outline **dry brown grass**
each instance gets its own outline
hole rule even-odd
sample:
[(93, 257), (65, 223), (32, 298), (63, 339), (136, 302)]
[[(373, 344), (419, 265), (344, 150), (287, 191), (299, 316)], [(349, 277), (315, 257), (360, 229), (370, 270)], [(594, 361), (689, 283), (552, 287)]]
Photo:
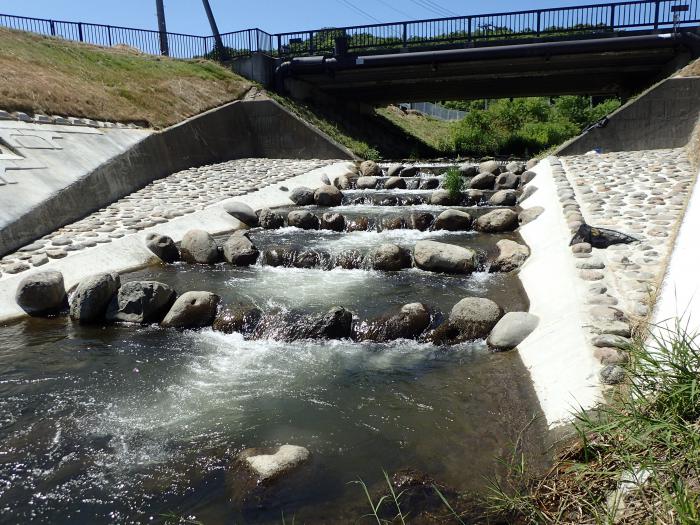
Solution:
[(240, 98), (252, 86), (249, 82), (215, 63), (207, 60), (179, 60), (142, 54), (132, 49), (122, 47), (106, 48), (78, 43), (0, 28), (0, 109), (81, 117), (120, 122), (140, 122), (159, 128), (174, 124), (203, 111)]
[(677, 76), (683, 77), (700, 76), (700, 59), (699, 59), (692, 62), (678, 72)]

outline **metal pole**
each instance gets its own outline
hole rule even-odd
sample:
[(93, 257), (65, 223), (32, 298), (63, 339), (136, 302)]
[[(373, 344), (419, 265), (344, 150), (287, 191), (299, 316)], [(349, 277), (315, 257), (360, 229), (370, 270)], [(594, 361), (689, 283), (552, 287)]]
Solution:
[(168, 56), (169, 54), (168, 37), (167, 33), (165, 15), (164, 4), (164, 0), (156, 0), (157, 15), (158, 21), (158, 26), (160, 41), (160, 45), (161, 55)]
[(221, 38), (215, 19), (208, 0), (202, 0), (211, 28), (215, 42), (216, 49), (219, 60), (224, 60), (228, 57)]

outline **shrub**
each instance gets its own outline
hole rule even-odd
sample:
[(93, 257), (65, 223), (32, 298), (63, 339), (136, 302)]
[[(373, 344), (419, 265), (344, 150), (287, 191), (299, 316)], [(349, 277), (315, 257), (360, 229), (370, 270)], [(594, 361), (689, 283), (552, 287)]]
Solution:
[(459, 196), (463, 186), (464, 180), (460, 172), (456, 168), (451, 168), (446, 172), (444, 177), (443, 186), (449, 193), (451, 197), (455, 198)]

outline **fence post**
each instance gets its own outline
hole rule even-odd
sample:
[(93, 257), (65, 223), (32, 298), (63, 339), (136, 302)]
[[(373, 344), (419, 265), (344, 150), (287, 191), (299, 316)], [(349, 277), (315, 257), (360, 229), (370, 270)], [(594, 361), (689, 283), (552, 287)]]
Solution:
[(610, 27), (611, 31), (615, 31), (615, 15), (616, 5), (614, 4), (610, 4), (611, 11), (610, 12)]
[(407, 24), (405, 21), (402, 25), (402, 42), (403, 48), (407, 48)]
[(252, 34), (252, 30), (248, 30), (248, 38), (249, 54), (253, 54), (254, 50), (253, 51)]
[(537, 13), (537, 36), (539, 37), (541, 34), (541, 16), (542, 12), (538, 10)]
[(83, 26), (81, 22), (78, 23), (79, 41), (82, 42), (83, 42)]
[(51, 36), (55, 36), (56, 35), (55, 24), (53, 20), (50, 20), (50, 28)]
[(278, 57), (281, 57), (282, 55), (281, 34), (280, 36), (278, 33), (277, 38), (277, 47)]
[(660, 0), (656, 0), (655, 5), (654, 29), (654, 30), (658, 30), (659, 26), (660, 3)]
[(111, 48), (113, 44), (112, 41), (111, 26), (107, 26), (108, 42), (108, 43)]
[(472, 18), (470, 15), (468, 18), (468, 28), (467, 39), (468, 43), (471, 43), (472, 41)]
[(314, 47), (314, 42), (313, 40), (314, 36), (314, 32), (312, 31), (313, 32), (309, 32), (309, 53), (313, 53), (315, 48)]

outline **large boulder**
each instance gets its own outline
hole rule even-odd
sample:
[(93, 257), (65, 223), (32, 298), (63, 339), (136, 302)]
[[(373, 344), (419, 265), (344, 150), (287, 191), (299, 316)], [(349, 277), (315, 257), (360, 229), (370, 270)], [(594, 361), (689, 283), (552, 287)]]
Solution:
[(357, 179), (355, 185), (356, 189), (375, 189), (379, 181), (377, 177), (373, 176), (362, 176)]
[(434, 241), (420, 241), (416, 243), (414, 250), (414, 260), (417, 266), (423, 270), (459, 274), (468, 274), (474, 271), (477, 266), (477, 255), (475, 251), (470, 249)]
[(490, 206), (514, 206), (517, 202), (517, 194), (515, 190), (509, 189), (505, 189), (497, 191), (490, 197), (489, 202)]
[(404, 167), (403, 165), (398, 163), (393, 163), (395, 164), (390, 164), (387, 169), (387, 176), (391, 178), (392, 177), (394, 177), (399, 176)]
[(281, 331), (277, 331), (276, 336), (286, 340), (291, 341), (303, 339), (342, 339), (351, 337), (352, 333), (352, 313), (342, 307), (333, 307), (327, 313), (319, 315), (311, 316), (305, 320), (295, 320), (294, 324)]
[(310, 454), (306, 448), (292, 445), (283, 445), (274, 449), (246, 449), (240, 453), (238, 457), (240, 461), (244, 462), (253, 472), (259, 483), (280, 477), (308, 461)]
[(431, 195), (430, 200), (430, 204), (435, 205), (442, 205), (447, 206), (459, 204), (459, 196), (454, 195), (446, 190), (435, 190)]
[(283, 216), (275, 212), (268, 208), (263, 208), (265, 209), (260, 210), (258, 218), (259, 226), (265, 229), (278, 229), (284, 226), (284, 220)]
[(410, 253), (397, 245), (389, 243), (385, 243), (376, 248), (372, 254), (373, 269), (383, 271), (397, 271), (411, 266), (411, 260)]
[(320, 225), (321, 229), (330, 230), (338, 232), (344, 231), (345, 227), (345, 219), (343, 215), (336, 213), (324, 213), (321, 218)]
[(510, 231), (516, 230), (519, 224), (518, 219), (518, 214), (513, 210), (505, 208), (494, 210), (483, 215), (474, 222), (474, 229), (486, 233), (494, 233)]
[(211, 325), (215, 317), (220, 299), (219, 296), (213, 293), (202, 291), (189, 291), (181, 295), (174, 303), (161, 323), (162, 326), (181, 329), (202, 327)]
[(399, 175), (402, 177), (413, 177), (417, 176), (419, 172), (419, 168), (415, 166), (408, 166), (404, 168), (403, 168), (400, 173)]
[(449, 315), (449, 323), (458, 330), (464, 339), (478, 339), (486, 337), (503, 315), (502, 309), (493, 301), (486, 298), (469, 297), (463, 299), (454, 305)]
[(388, 178), (384, 184), (384, 188), (388, 190), (393, 189), (406, 189), (407, 185), (405, 179), (397, 176)]
[(481, 173), (477, 175), (470, 181), (469, 186), (471, 189), (484, 190), (491, 190), (495, 187), (496, 176), (491, 173)]
[(519, 176), (509, 172), (504, 172), (496, 177), (495, 184), (495, 190), (508, 189), (514, 189), (518, 187), (520, 183), (520, 178)]
[(309, 211), (303, 210), (294, 210), (289, 213), (287, 218), (288, 226), (308, 230), (319, 229), (319, 221), (317, 217)]
[(20, 282), (17, 289), (15, 298), (17, 303), (24, 311), (30, 315), (42, 315), (56, 313), (62, 309), (66, 303), (66, 293), (63, 276), (59, 271), (50, 270), (41, 272), (34, 273), (23, 278)]
[(468, 213), (458, 210), (452, 209), (448, 209), (439, 214), (435, 222), (434, 229), (437, 230), (460, 231), (465, 231), (470, 229), (472, 222), (472, 218)]
[(101, 273), (85, 278), (80, 282), (70, 298), (70, 317), (75, 320), (83, 323), (92, 322), (102, 319), (109, 304), (112, 298), (120, 287), (120, 279), (118, 274), (114, 273)]
[(234, 217), (250, 227), (255, 227), (258, 223), (258, 217), (254, 210), (247, 204), (240, 202), (229, 201), (223, 203), (222, 207), (228, 214)]
[(117, 295), (113, 297), (108, 307), (106, 316), (108, 320), (135, 323), (141, 323), (160, 322), (168, 311), (175, 299), (176, 291), (166, 284), (155, 281), (134, 281), (123, 284), (119, 289)]
[(498, 255), (491, 265), (491, 271), (509, 272), (521, 267), (530, 255), (529, 247), (520, 244), (514, 241), (506, 239), (502, 239), (497, 242)]
[(437, 189), (440, 185), (440, 180), (436, 177), (431, 177), (422, 179), (421, 178), (418, 189), (425, 190), (430, 190)]
[(525, 170), (525, 164), (519, 161), (511, 161), (513, 162), (509, 162), (506, 166), (506, 171), (511, 172), (517, 175), (518, 175), (522, 174)]
[(497, 175), (502, 171), (498, 162), (494, 160), (489, 160), (479, 164), (479, 173), (489, 173)]
[(341, 190), (351, 189), (353, 181), (357, 178), (354, 174), (346, 173), (340, 175), (333, 180), (333, 185), (337, 188)]
[(359, 335), (359, 339), (380, 342), (391, 341), (397, 339), (416, 339), (427, 329), (431, 321), (431, 317), (427, 308), (422, 303), (412, 303), (402, 306), (397, 314), (385, 316), (370, 324), (363, 333)]
[(257, 260), (259, 255), (259, 251), (244, 232), (236, 232), (227, 239), (223, 245), (223, 254), (226, 261), (236, 266), (248, 266), (254, 264)]
[(310, 188), (301, 186), (293, 189), (289, 196), (290, 200), (296, 205), (301, 206), (312, 205), (314, 202), (314, 191)]
[(252, 333), (262, 318), (262, 311), (257, 307), (250, 305), (237, 305), (225, 308), (217, 315), (213, 322), (212, 327), (213, 330), (229, 334), (236, 332), (248, 335)]
[(146, 247), (164, 262), (167, 263), (171, 263), (180, 259), (180, 253), (173, 239), (169, 236), (152, 233), (146, 236)]
[(206, 231), (197, 229), (193, 229), (186, 232), (181, 242), (180, 249), (182, 259), (187, 262), (193, 263), (212, 264), (218, 261), (220, 256), (218, 246), (214, 238)]
[(369, 160), (360, 163), (360, 171), (362, 176), (369, 177), (377, 177), (382, 175), (381, 169), (376, 162)]
[(477, 176), (479, 172), (478, 170), (478, 166), (468, 162), (462, 164), (458, 167), (458, 171), (465, 177), (473, 177)]
[(527, 312), (508, 312), (497, 323), (492, 330), (487, 340), (487, 344), (493, 349), (499, 351), (503, 351), (512, 349), (516, 347), (528, 336), (534, 331), (539, 322), (539, 318), (536, 316)]
[(331, 185), (321, 185), (314, 193), (314, 201), (316, 205), (328, 207), (333, 206), (337, 206), (341, 204), (343, 195), (339, 189)]

